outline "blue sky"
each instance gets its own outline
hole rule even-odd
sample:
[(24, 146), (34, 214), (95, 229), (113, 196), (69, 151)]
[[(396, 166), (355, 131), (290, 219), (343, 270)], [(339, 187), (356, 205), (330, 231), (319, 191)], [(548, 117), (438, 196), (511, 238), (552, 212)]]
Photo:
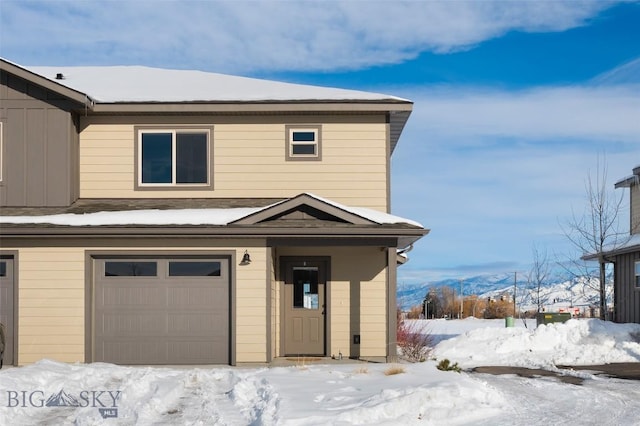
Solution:
[[(392, 213), (416, 220), (432, 230), (410, 253), (411, 261), (399, 269), (399, 281), (406, 283), (528, 270), (534, 244), (557, 257), (573, 252), (560, 226), (585, 207), (585, 179), (603, 163), (607, 164), (609, 188), (640, 162), (640, 2), (590, 1), (413, 1), (409, 2), (215, 1), (31, 1), (3, 0), (0, 4), (0, 55), (22, 65), (112, 65), (135, 64), (169, 68), (195, 69), (310, 84), (375, 91), (409, 98), (415, 102), (413, 113), (392, 159)], [(628, 203), (625, 197), (622, 226), (628, 224)], [(628, 196), (622, 189), (613, 194)]]

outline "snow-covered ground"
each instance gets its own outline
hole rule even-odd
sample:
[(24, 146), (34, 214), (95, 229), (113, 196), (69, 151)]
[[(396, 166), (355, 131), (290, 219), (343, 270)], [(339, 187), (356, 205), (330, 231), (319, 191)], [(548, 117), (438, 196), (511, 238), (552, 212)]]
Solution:
[[(554, 378), (524, 378), (512, 375), (497, 376), (467, 372), (440, 371), (436, 367), (438, 361), (432, 359), (421, 364), (386, 364), (339, 362), (321, 365), (316, 362), (301, 362), (290, 367), (220, 368), (173, 368), (121, 367), (108, 364), (72, 365), (45, 360), (26, 367), (3, 369), (0, 373), (0, 425), (100, 425), (217, 425), (414, 425), (527, 425), (534, 424), (575, 425), (640, 425), (640, 382), (608, 378), (577, 369), (564, 372), (585, 379), (582, 385), (566, 384)], [(572, 320), (564, 324), (525, 328), (521, 321), (513, 328), (504, 328), (504, 320), (472, 320), (420, 321), (415, 327), (426, 327), (440, 342), (433, 352), (437, 360), (447, 358), (466, 368), (484, 365), (505, 365), (555, 368), (554, 364), (600, 364), (608, 362), (640, 362), (640, 325), (619, 325), (592, 320)]]

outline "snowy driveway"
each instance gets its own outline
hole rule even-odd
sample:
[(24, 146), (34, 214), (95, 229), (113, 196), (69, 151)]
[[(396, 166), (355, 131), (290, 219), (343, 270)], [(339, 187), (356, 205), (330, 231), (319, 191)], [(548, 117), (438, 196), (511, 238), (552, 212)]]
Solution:
[[(585, 379), (583, 385), (565, 384), (554, 378), (524, 378), (512, 375), (495, 376), (487, 374), (446, 372), (437, 370), (435, 362), (399, 365), (405, 372), (386, 376), (393, 364), (343, 364), (241, 369), (230, 368), (188, 369), (121, 367), (108, 364), (71, 365), (49, 361), (42, 361), (28, 367), (8, 369), (0, 372), (0, 424), (7, 425), (322, 425), (407, 425), (422, 424), (435, 425), (496, 424), (527, 425), (533, 423), (599, 425), (640, 425), (640, 386), (634, 381), (605, 378), (582, 372), (574, 373)], [(119, 393), (115, 404), (107, 392)], [(45, 404), (52, 396), (55, 403), (53, 407)]]
[[(321, 365), (305, 364), (287, 367), (184, 369), (116, 366), (111, 364), (67, 364), (44, 360), (32, 365), (0, 371), (0, 425), (330, 425), (526, 425), (535, 424), (570, 425), (640, 425), (640, 387), (638, 381), (609, 378), (586, 370), (562, 371), (567, 375), (583, 379), (581, 385), (563, 383), (555, 377), (526, 378), (515, 375), (496, 375), (438, 370), (436, 360), (413, 364), (335, 363)], [(438, 361), (447, 358), (467, 369), (484, 365), (555, 369), (557, 365), (590, 365), (617, 362), (640, 362), (640, 325), (603, 323), (597, 320), (575, 321), (532, 329), (495, 327), (489, 322), (477, 320), (473, 329), (441, 342), (433, 352)], [(463, 319), (461, 326), (469, 329), (469, 321)], [(445, 325), (450, 328), (456, 324), (448, 320)]]

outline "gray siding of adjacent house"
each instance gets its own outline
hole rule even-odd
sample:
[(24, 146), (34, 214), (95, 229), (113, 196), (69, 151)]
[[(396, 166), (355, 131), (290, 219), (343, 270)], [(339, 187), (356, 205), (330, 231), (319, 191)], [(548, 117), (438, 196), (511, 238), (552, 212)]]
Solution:
[(640, 261), (640, 252), (635, 252), (616, 256), (615, 263), (615, 278), (616, 286), (615, 290), (616, 322), (629, 323), (640, 323), (640, 288), (635, 288), (635, 281), (634, 266), (636, 261)]
[(0, 206), (26, 206), (30, 207), (67, 206), (77, 199), (79, 190), (78, 175), (78, 147), (79, 141), (77, 124), (78, 120), (71, 111), (77, 105), (58, 94), (3, 71), (0, 75), (0, 120), (2, 124), (2, 175), (0, 183)]
[(635, 184), (630, 187), (630, 203), (631, 233), (636, 234), (640, 233), (640, 185)]

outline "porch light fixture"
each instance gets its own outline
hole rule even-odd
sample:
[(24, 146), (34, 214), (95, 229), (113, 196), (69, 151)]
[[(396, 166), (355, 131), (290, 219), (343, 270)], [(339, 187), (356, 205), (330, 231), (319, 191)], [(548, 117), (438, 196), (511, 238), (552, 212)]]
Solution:
[(249, 254), (247, 250), (245, 250), (244, 254), (240, 263), (240, 265), (247, 265), (251, 263), (250, 255)]

